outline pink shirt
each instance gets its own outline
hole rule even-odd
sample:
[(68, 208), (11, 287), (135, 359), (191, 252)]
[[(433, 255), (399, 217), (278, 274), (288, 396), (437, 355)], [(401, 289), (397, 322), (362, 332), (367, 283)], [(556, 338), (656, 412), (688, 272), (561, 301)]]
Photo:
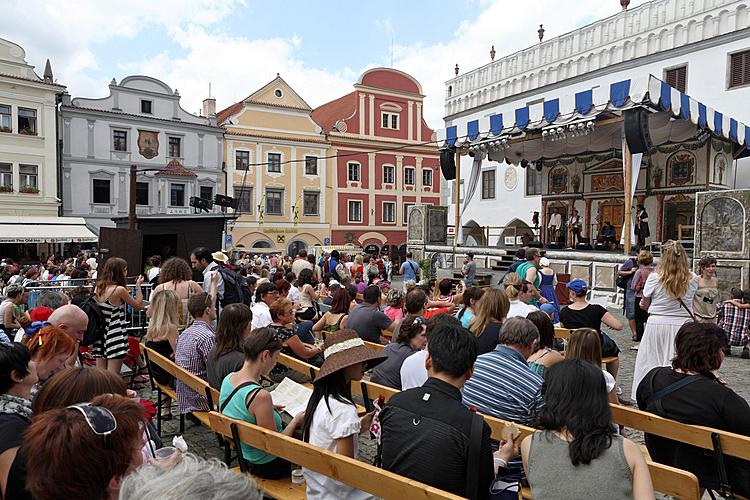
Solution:
[(391, 306), (385, 307), (384, 314), (387, 316), (393, 321), (398, 321), (404, 319), (404, 314), (402, 309)]

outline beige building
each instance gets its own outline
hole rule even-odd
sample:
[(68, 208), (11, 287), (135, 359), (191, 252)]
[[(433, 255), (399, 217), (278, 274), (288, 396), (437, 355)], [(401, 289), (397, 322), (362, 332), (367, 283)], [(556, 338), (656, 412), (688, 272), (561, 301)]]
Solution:
[(226, 129), (224, 142), (227, 174), (226, 194), (238, 200), (236, 213), (240, 215), (230, 230), (234, 249), (265, 248), (295, 254), (299, 249), (317, 245), (330, 244), (331, 190), (327, 188), (329, 171), (329, 146), (320, 127), (310, 116), (312, 109), (278, 74), (275, 79), (245, 99), (217, 113), (218, 124)]

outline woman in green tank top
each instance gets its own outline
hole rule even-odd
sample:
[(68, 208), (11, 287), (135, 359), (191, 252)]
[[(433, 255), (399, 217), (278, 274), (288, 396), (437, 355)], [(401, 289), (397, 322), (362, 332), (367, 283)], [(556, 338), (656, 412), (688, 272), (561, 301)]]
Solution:
[(546, 404), (539, 414), (540, 431), (524, 438), (521, 444), (522, 459), (534, 498), (621, 499), (630, 498), (651, 500), (655, 498), (647, 464), (638, 446), (631, 441), (619, 435), (613, 424), (602, 370), (582, 360), (564, 360), (546, 370), (544, 395)]
[(348, 291), (344, 287), (340, 287), (333, 292), (333, 301), (329, 310), (317, 321), (313, 327), (313, 331), (317, 338), (317, 332), (325, 332), (323, 335), (324, 337), (345, 328), (351, 302)]
[[(283, 428), (281, 416), (273, 404), (271, 394), (260, 385), (261, 376), (266, 376), (275, 365), (283, 344), (272, 329), (264, 327), (252, 331), (244, 342), (245, 361), (241, 369), (226, 376), (221, 385), (219, 401), (221, 413), (229, 417), (258, 425), (265, 428), (291, 436), (304, 419), (304, 412), (296, 415), (287, 427)], [(242, 456), (249, 466), (252, 474), (266, 479), (279, 479), (291, 476), (291, 464), (285, 460), (248, 445), (242, 444)]]

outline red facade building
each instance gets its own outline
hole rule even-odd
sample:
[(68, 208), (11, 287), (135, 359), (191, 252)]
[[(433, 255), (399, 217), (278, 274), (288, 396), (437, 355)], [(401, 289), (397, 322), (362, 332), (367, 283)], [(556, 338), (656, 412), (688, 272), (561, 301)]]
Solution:
[(355, 91), (312, 110), (312, 117), (321, 127), (331, 145), (331, 155), (337, 155), (332, 183), (334, 203), (331, 220), (332, 245), (351, 243), (372, 249), (374, 244), (379, 250), (386, 249), (394, 257), (404, 252), (406, 237), (406, 222), (409, 207), (415, 204), (440, 204), (440, 181), (439, 154), (434, 142), (433, 130), (428, 127), (423, 118), (423, 98), (421, 86), (414, 78), (403, 72), (388, 68), (377, 68), (366, 71), (354, 86)]

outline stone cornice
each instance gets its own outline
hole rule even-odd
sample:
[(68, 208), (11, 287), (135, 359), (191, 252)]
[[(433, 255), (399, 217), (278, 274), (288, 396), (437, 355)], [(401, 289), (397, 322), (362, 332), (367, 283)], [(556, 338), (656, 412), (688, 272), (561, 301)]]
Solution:
[(608, 67), (640, 58), (652, 56), (688, 45), (712, 39), (748, 28), (750, 0), (716, 0), (712, 2), (691, 0), (654, 0), (637, 7), (611, 16), (550, 40), (501, 58), (446, 82), (445, 115), (451, 117), (493, 102), (602, 70)]

